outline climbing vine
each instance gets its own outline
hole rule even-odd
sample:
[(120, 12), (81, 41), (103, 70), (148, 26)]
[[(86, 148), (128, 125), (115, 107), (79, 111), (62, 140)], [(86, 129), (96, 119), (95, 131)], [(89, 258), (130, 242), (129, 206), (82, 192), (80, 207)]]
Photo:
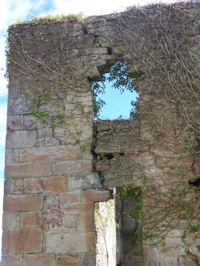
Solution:
[[(141, 223), (143, 244), (165, 247), (165, 238), (173, 229), (181, 228), (183, 244), (190, 254), (196, 253), (192, 248), (187, 246), (187, 236), (192, 234), (195, 242), (200, 236), (199, 230), (200, 226), (199, 222), (200, 216), (199, 208), (200, 150), (200, 80), (199, 35), (200, 7), (199, 3), (183, 3), (170, 5), (159, 5), (129, 10), (120, 16), (116, 15), (114, 25), (105, 21), (105, 25), (112, 28), (113, 34), (105, 32), (105, 37), (117, 50), (113, 56), (116, 63), (111, 68), (110, 81), (114, 81), (114, 87), (123, 92), (123, 86), (132, 91), (136, 87), (140, 95), (140, 99), (132, 113), (136, 126), (128, 133), (139, 140), (140, 146), (139, 152), (134, 154), (130, 149), (130, 142), (119, 140), (127, 137), (121, 138), (110, 125), (110, 130), (116, 142), (122, 147), (120, 153), (114, 155), (114, 159), (121, 164), (131, 183), (137, 183), (141, 188), (142, 193)], [(54, 129), (58, 127), (65, 127), (71, 122), (72, 112), (68, 110), (67, 104), (72, 103), (74, 108), (91, 120), (91, 107), (74, 100), (79, 96), (86, 93), (90, 96), (88, 55), (83, 52), (86, 46), (78, 51), (72, 47), (79, 43), (78, 33), (74, 42), (70, 43), (71, 36), (70, 31), (57, 21), (47, 20), (27, 24), (28, 36), (22, 36), (22, 28), (11, 27), (8, 41), (9, 47), (8, 54), (8, 74), (15, 83), (9, 85), (19, 88), (23, 100), (28, 102), (31, 107), (30, 111), (38, 120)], [(104, 103), (96, 100), (97, 95), (106, 89), (102, 82), (102, 86), (93, 82), (94, 113), (95, 117)], [(87, 35), (87, 21), (78, 18), (80, 31)], [(137, 159), (139, 153), (143, 155), (147, 162)], [(40, 24), (45, 23), (45, 31), (40, 29)], [(72, 27), (74, 18), (67, 18)], [(102, 72), (101, 79), (105, 82), (105, 77)], [(37, 46), (32, 47), (33, 38)], [(83, 148), (88, 143), (81, 143)], [(67, 52), (65, 47), (71, 47)], [(140, 172), (138, 176), (136, 169)]]

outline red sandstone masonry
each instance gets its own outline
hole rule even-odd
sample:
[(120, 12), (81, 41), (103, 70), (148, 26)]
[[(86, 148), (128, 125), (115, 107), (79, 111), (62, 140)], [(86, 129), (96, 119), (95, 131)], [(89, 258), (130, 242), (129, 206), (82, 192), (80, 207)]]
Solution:
[(43, 206), (43, 197), (39, 195), (24, 195), (14, 196), (9, 195), (4, 197), (4, 205), (3, 207), (4, 211), (28, 211), (41, 210)]
[(27, 193), (36, 193), (45, 191), (54, 192), (63, 192), (67, 190), (67, 178), (64, 176), (52, 176), (54, 177), (40, 178), (35, 178), (25, 179), (24, 182), (24, 192)]
[(61, 160), (59, 161), (70, 160), (78, 160), (83, 159), (80, 148), (79, 146), (67, 145), (69, 146), (44, 147), (37, 147), (33, 148), (19, 149), (15, 150), (14, 155), (14, 162), (24, 163), (27, 162), (33, 162), (48, 161)]
[(65, 255), (63, 253), (63, 257), (62, 255), (57, 256), (56, 261), (56, 265), (59, 266), (64, 266), (68, 265), (70, 266), (81, 265), (77, 263), (79, 262), (79, 260), (78, 255), (80, 255), (75, 253), (71, 254), (69, 253)]
[(25, 213), (20, 213), (20, 227), (41, 227), (43, 223), (42, 219), (42, 215), (41, 212), (23, 212)]
[(2, 266), (21, 266), (20, 259), (17, 255), (3, 255), (2, 258)]
[(87, 252), (91, 250), (94, 250), (95, 246), (95, 235), (92, 231), (92, 233), (79, 233), (81, 232), (68, 233), (64, 232), (60, 233), (56, 233), (56, 234), (51, 231), (48, 231), (46, 235), (46, 241), (47, 253), (59, 253), (57, 254), (66, 253)]
[(94, 210), (94, 204), (92, 203), (74, 203), (70, 204), (63, 204), (63, 208), (62, 209), (63, 211), (74, 212), (93, 212)]
[(90, 213), (82, 213), (78, 215), (77, 227), (79, 232), (94, 232), (95, 230), (95, 226), (94, 213), (92, 212), (88, 212)]
[(53, 168), (53, 175), (60, 175), (77, 174), (87, 174), (91, 173), (92, 169), (92, 161), (90, 160), (79, 160), (75, 161), (63, 161), (54, 163)]
[(107, 190), (88, 190), (83, 192), (83, 198), (85, 201), (92, 202), (101, 202), (106, 201), (113, 198), (112, 195), (111, 191)]
[(38, 254), (36, 255), (25, 255), (24, 258), (24, 262), (23, 266), (54, 266), (55, 264), (55, 256), (53, 254), (43, 255)]
[(10, 229), (18, 227), (18, 213), (16, 212), (6, 212), (6, 210), (3, 214), (3, 229)]
[(42, 251), (42, 241), (43, 237), (42, 230), (38, 228), (34, 228), (36, 229), (25, 229), (9, 231), (9, 230), (3, 232), (3, 250), (2, 248), (3, 253), (30, 253), (37, 253)]
[(60, 194), (60, 202), (63, 203), (71, 203), (80, 202), (81, 198), (82, 194), (81, 196), (82, 192), (80, 191), (77, 191), (73, 192), (65, 192)]
[(49, 176), (51, 173), (51, 165), (48, 163), (39, 163), (37, 164), (23, 164), (9, 165), (5, 167), (5, 177), (8, 178), (17, 178), (34, 177), (40, 177)]

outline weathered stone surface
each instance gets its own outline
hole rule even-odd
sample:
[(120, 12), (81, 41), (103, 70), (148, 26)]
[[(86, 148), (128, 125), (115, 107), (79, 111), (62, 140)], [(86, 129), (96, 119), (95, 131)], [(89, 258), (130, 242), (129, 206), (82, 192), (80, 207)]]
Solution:
[(63, 213), (62, 221), (62, 225), (68, 228), (76, 228), (77, 226), (77, 216), (76, 212), (75, 214), (73, 214), (66, 212), (67, 213)]
[(64, 176), (52, 176), (54, 177), (38, 178), (33, 178), (25, 179), (24, 182), (24, 192), (27, 193), (31, 193), (48, 192), (63, 192), (67, 190), (67, 178)]
[(100, 188), (101, 187), (100, 180), (98, 174), (94, 173), (87, 175), (78, 175), (70, 176), (68, 179), (68, 187), (69, 191), (79, 190), (92, 189)]
[(91, 172), (92, 168), (92, 164), (91, 160), (78, 160), (74, 161), (72, 160), (70, 161), (62, 161), (54, 163), (53, 168), (53, 174), (56, 175), (62, 175), (79, 174), (88, 174)]
[(78, 160), (82, 159), (82, 156), (81, 151), (79, 146), (75, 146), (70, 145), (66, 146), (46, 147), (29, 148), (25, 149), (15, 150), (14, 155), (14, 161), (18, 163), (34, 162), (47, 161), (55, 161), (74, 160)]
[(60, 194), (60, 202), (63, 203), (72, 203), (79, 202), (81, 201), (82, 193), (81, 191), (76, 191), (72, 192), (64, 192)]
[(17, 178), (34, 177), (40, 177), (49, 176), (51, 173), (51, 167), (49, 163), (36, 163), (34, 164), (21, 164), (7, 165), (5, 168), (5, 177), (8, 178)]
[[(151, 29), (155, 18), (161, 18), (163, 31), (169, 28), (169, 32), (177, 44), (178, 58), (190, 51), (192, 55), (199, 56), (199, 5), (195, 3), (166, 6), (162, 9), (162, 5), (129, 10), (123, 13), (85, 19), (61, 19), (61, 21), (42, 21), (34, 24), (24, 23), (10, 28), (10, 47), (8, 123), (5, 194), (4, 239), (6, 252), (10, 253), (7, 257), (7, 266), (56, 265), (96, 266), (95, 257), (93, 206), (95, 202), (108, 200), (111, 196), (109, 192), (95, 190), (103, 185), (108, 188), (134, 185), (138, 187), (137, 178), (144, 176), (160, 185), (169, 180), (173, 180), (177, 172), (182, 169), (181, 180), (199, 176), (199, 163), (192, 158), (188, 160), (180, 157), (182, 139), (177, 138), (179, 127), (185, 133), (183, 114), (179, 110), (178, 98), (168, 99), (163, 95), (173, 92), (165, 89), (165, 79), (160, 79), (157, 67), (162, 69), (162, 64), (155, 65), (155, 71), (149, 64), (148, 44), (152, 44), (150, 56), (155, 60), (161, 58), (161, 63), (166, 63), (159, 55), (159, 46), (165, 38), (170, 41), (167, 34), (160, 39), (159, 22), (154, 36)], [(93, 127), (93, 98), (90, 81), (101, 80), (102, 74), (109, 71), (110, 66), (120, 58), (128, 59), (128, 75), (138, 77), (137, 89), (141, 95), (138, 104), (139, 122), (137, 117), (129, 121), (97, 122), (94, 126), (96, 135), (94, 143), (96, 147), (92, 147)], [(193, 265), (192, 261), (185, 257), (180, 236), (176, 232), (175, 237), (168, 235), (166, 248), (150, 249), (144, 256), (145, 260), (144, 265), (179, 266)], [(53, 116), (58, 110), (64, 118), (64, 123), (59, 125), (43, 124), (31, 115), (32, 104), (23, 91), (31, 97), (36, 94), (41, 95), (45, 92), (50, 96), (48, 102), (40, 106), (38, 110), (47, 112)], [(141, 261), (130, 237), (130, 242), (125, 239), (123, 249), (124, 265), (142, 265)], [(136, 205), (127, 206), (122, 212), (123, 220), (121, 231), (131, 232), (135, 230), (135, 220), (130, 211)], [(24, 61), (16, 55), (16, 40), (12, 45), (12, 36), (20, 39), (19, 46), (23, 44)], [(176, 87), (179, 81), (173, 76), (174, 54), (168, 57), (171, 81)], [(189, 251), (198, 256), (197, 242), (189, 237), (184, 241), (191, 246)], [(191, 30), (188, 35), (184, 33), (184, 42), (190, 44), (184, 48), (179, 42), (181, 38), (180, 29), (187, 30), (188, 25)], [(190, 66), (187, 62), (187, 58), (183, 57), (185, 80), (189, 81)], [(129, 44), (123, 36), (130, 30), (128, 41), (135, 41), (129, 52), (125, 52)], [(26, 198), (23, 193), (38, 193), (37, 198)], [(95, 150), (98, 162), (92, 162), (91, 147)], [(187, 16), (191, 18), (191, 24), (183, 26), (182, 22)], [(177, 9), (178, 14), (184, 11), (184, 17), (179, 19), (173, 12)], [(44, 67), (49, 70), (42, 77), (38, 77)], [(173, 15), (165, 21), (163, 15), (168, 12)], [(16, 72), (13, 58), (20, 61)], [(148, 41), (146, 46), (141, 44), (147, 33)], [(71, 86), (65, 86), (69, 73)], [(172, 128), (173, 121), (178, 121), (178, 127)], [(146, 64), (142, 57), (143, 53), (147, 53)], [(34, 71), (29, 76), (27, 66)], [(63, 68), (63, 72), (56, 73), (58, 67)], [(38, 64), (33, 63), (44, 62), (43, 68)], [(18, 260), (14, 253), (21, 253)], [(25, 71), (20, 79), (20, 70)], [(71, 74), (68, 66), (74, 68)], [(122, 29), (121, 35), (116, 31)], [(96, 170), (99, 175), (91, 173)], [(152, 23), (147, 23), (149, 17)], [(130, 60), (133, 54), (135, 60)], [(148, 73), (145, 78), (146, 68)], [(43, 240), (43, 235), (48, 238)], [(107, 254), (105, 249), (105, 259)]]
[(19, 214), (16, 212), (8, 212), (4, 211), (3, 216), (3, 226), (2, 224), (3, 229), (13, 229), (18, 227), (19, 225)]
[[(60, 144), (60, 140), (53, 136), (53, 130), (50, 128), (45, 128), (37, 130), (38, 133), (37, 144), (39, 147), (54, 146), (59, 146)], [(75, 144), (75, 143), (76, 142), (72, 143)]]
[(83, 198), (85, 201), (92, 202), (97, 202), (106, 201), (112, 198), (112, 194), (110, 190), (88, 190), (83, 192)]
[(78, 254), (74, 253), (69, 253), (67, 254), (65, 256), (65, 254), (57, 256), (56, 261), (56, 265), (59, 266), (63, 266), (67, 265), (71, 266), (80, 265), (78, 264), (79, 260), (79, 256), (78, 255), (80, 254), (76, 253)]
[(23, 116), (21, 115), (8, 115), (7, 120), (7, 129), (10, 130), (21, 130), (25, 129), (23, 127)]
[(62, 214), (60, 205), (59, 196), (55, 194), (51, 193), (50, 195), (46, 197), (44, 205), (44, 222), (43, 229), (46, 230), (55, 230), (62, 225)]
[(44, 255), (38, 254), (36, 255), (25, 255), (24, 258), (24, 262), (23, 266), (55, 266), (55, 256), (52, 254)]
[(5, 211), (28, 211), (41, 210), (43, 206), (43, 197), (39, 195), (22, 195), (16, 196), (10, 195), (4, 197), (4, 207), (3, 207)]
[(41, 212), (25, 212), (23, 213), (24, 212), (20, 213), (20, 227), (41, 227), (43, 223), (42, 219), (42, 215)]
[(37, 136), (36, 131), (12, 131), (7, 133), (6, 142), (6, 147), (9, 148), (17, 148), (30, 147), (34, 147), (36, 143), (36, 138)]
[(2, 266), (21, 266), (21, 262), (19, 261), (21, 261), (20, 257), (19, 257), (16, 255), (3, 255), (2, 258), (1, 263), (2, 261)]
[(89, 202), (90, 203), (79, 203), (63, 204), (62, 210), (64, 211), (73, 212), (92, 212), (94, 209), (94, 204)]
[(4, 231), (3, 236), (3, 244), (4, 242), (3, 249), (3, 253), (36, 253), (41, 252), (42, 248), (42, 242), (43, 236), (42, 231), (43, 230), (39, 229), (34, 228), (36, 229), (24, 229), (9, 231)]
[[(6, 196), (7, 194), (17, 194), (20, 195), (20, 194), (22, 195), (24, 191), (24, 188), (23, 188), (23, 183), (22, 184), (18, 184), (18, 182), (17, 181), (18, 179), (7, 179), (7, 180), (5, 180), (5, 182), (4, 182), (4, 193)], [(19, 179), (21, 181), (21, 179)]]
[(77, 223), (77, 227), (79, 232), (94, 232), (95, 230), (95, 226), (94, 213), (92, 212), (88, 212), (86, 213), (82, 213), (78, 215)]
[(30, 131), (39, 129), (47, 127), (44, 123), (42, 123), (35, 117), (31, 115), (24, 115), (23, 118), (23, 126), (24, 130), (28, 130)]
[(66, 232), (60, 233), (49, 233), (49, 231), (46, 235), (46, 243), (47, 253), (54, 253), (52, 252), (59, 253), (65, 253), (72, 252), (70, 253), (79, 252), (86, 252), (92, 249), (94, 249), (94, 243), (95, 245), (94, 238), (94, 233), (64, 233)]
[(6, 149), (5, 154), (5, 165), (11, 165), (13, 163), (14, 159), (14, 153), (13, 149)]
[(18, 94), (17, 97), (13, 98), (9, 97), (8, 104), (8, 114), (11, 115), (15, 115), (20, 114), (18, 115), (25, 114), (31, 114), (31, 109), (29, 101), (23, 97), (20, 97)]

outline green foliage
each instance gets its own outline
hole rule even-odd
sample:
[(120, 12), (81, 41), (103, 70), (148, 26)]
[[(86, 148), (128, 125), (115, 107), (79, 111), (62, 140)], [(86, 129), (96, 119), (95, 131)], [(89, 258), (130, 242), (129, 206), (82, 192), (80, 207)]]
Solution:
[[(110, 69), (109, 73), (103, 74), (100, 82), (94, 81), (96, 82), (92, 82), (93, 100), (93, 110), (94, 118), (98, 118), (99, 114), (99, 113), (102, 108), (106, 103), (101, 99), (96, 100), (99, 94), (104, 94), (106, 89), (106, 82), (110, 82), (112, 86), (116, 89), (120, 91), (121, 95), (122, 94), (127, 90), (131, 92), (135, 91), (136, 85), (136, 79), (128, 76), (127, 67), (127, 63), (124, 61), (117, 61), (115, 64), (110, 67)], [(131, 118), (134, 118), (135, 113), (138, 112), (137, 107), (138, 105), (136, 100), (136, 102), (132, 101), (131, 103), (132, 107), (130, 113)]]
[[(66, 15), (62, 14), (54, 15), (48, 15), (43, 17), (39, 17), (32, 15), (31, 14), (32, 19), (28, 22), (33, 25), (34, 25), (38, 24), (42, 22), (51, 21), (60, 21), (66, 19), (73, 19), (77, 18), (82, 19), (84, 18), (84, 14), (81, 12), (80, 13), (74, 14), (73, 13)], [(20, 19), (18, 19), (16, 23), (16, 24), (20, 24), (25, 23)]]

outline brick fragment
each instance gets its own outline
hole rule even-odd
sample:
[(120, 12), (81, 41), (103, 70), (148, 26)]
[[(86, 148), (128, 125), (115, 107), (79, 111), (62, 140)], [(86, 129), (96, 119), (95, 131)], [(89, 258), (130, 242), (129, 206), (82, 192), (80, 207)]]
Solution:
[(20, 213), (20, 227), (41, 227), (42, 225), (42, 217), (41, 212), (26, 212), (24, 213)]
[(43, 206), (43, 197), (39, 195), (19, 195), (17, 196), (11, 195), (4, 197), (4, 210), (15, 211), (28, 211), (41, 210)]
[(9, 253), (34, 253), (41, 252), (42, 248), (42, 243), (43, 237), (42, 230), (38, 228), (33, 228), (35, 229), (24, 229), (9, 231), (4, 231), (3, 234), (3, 249), (2, 249), (4, 254)]

